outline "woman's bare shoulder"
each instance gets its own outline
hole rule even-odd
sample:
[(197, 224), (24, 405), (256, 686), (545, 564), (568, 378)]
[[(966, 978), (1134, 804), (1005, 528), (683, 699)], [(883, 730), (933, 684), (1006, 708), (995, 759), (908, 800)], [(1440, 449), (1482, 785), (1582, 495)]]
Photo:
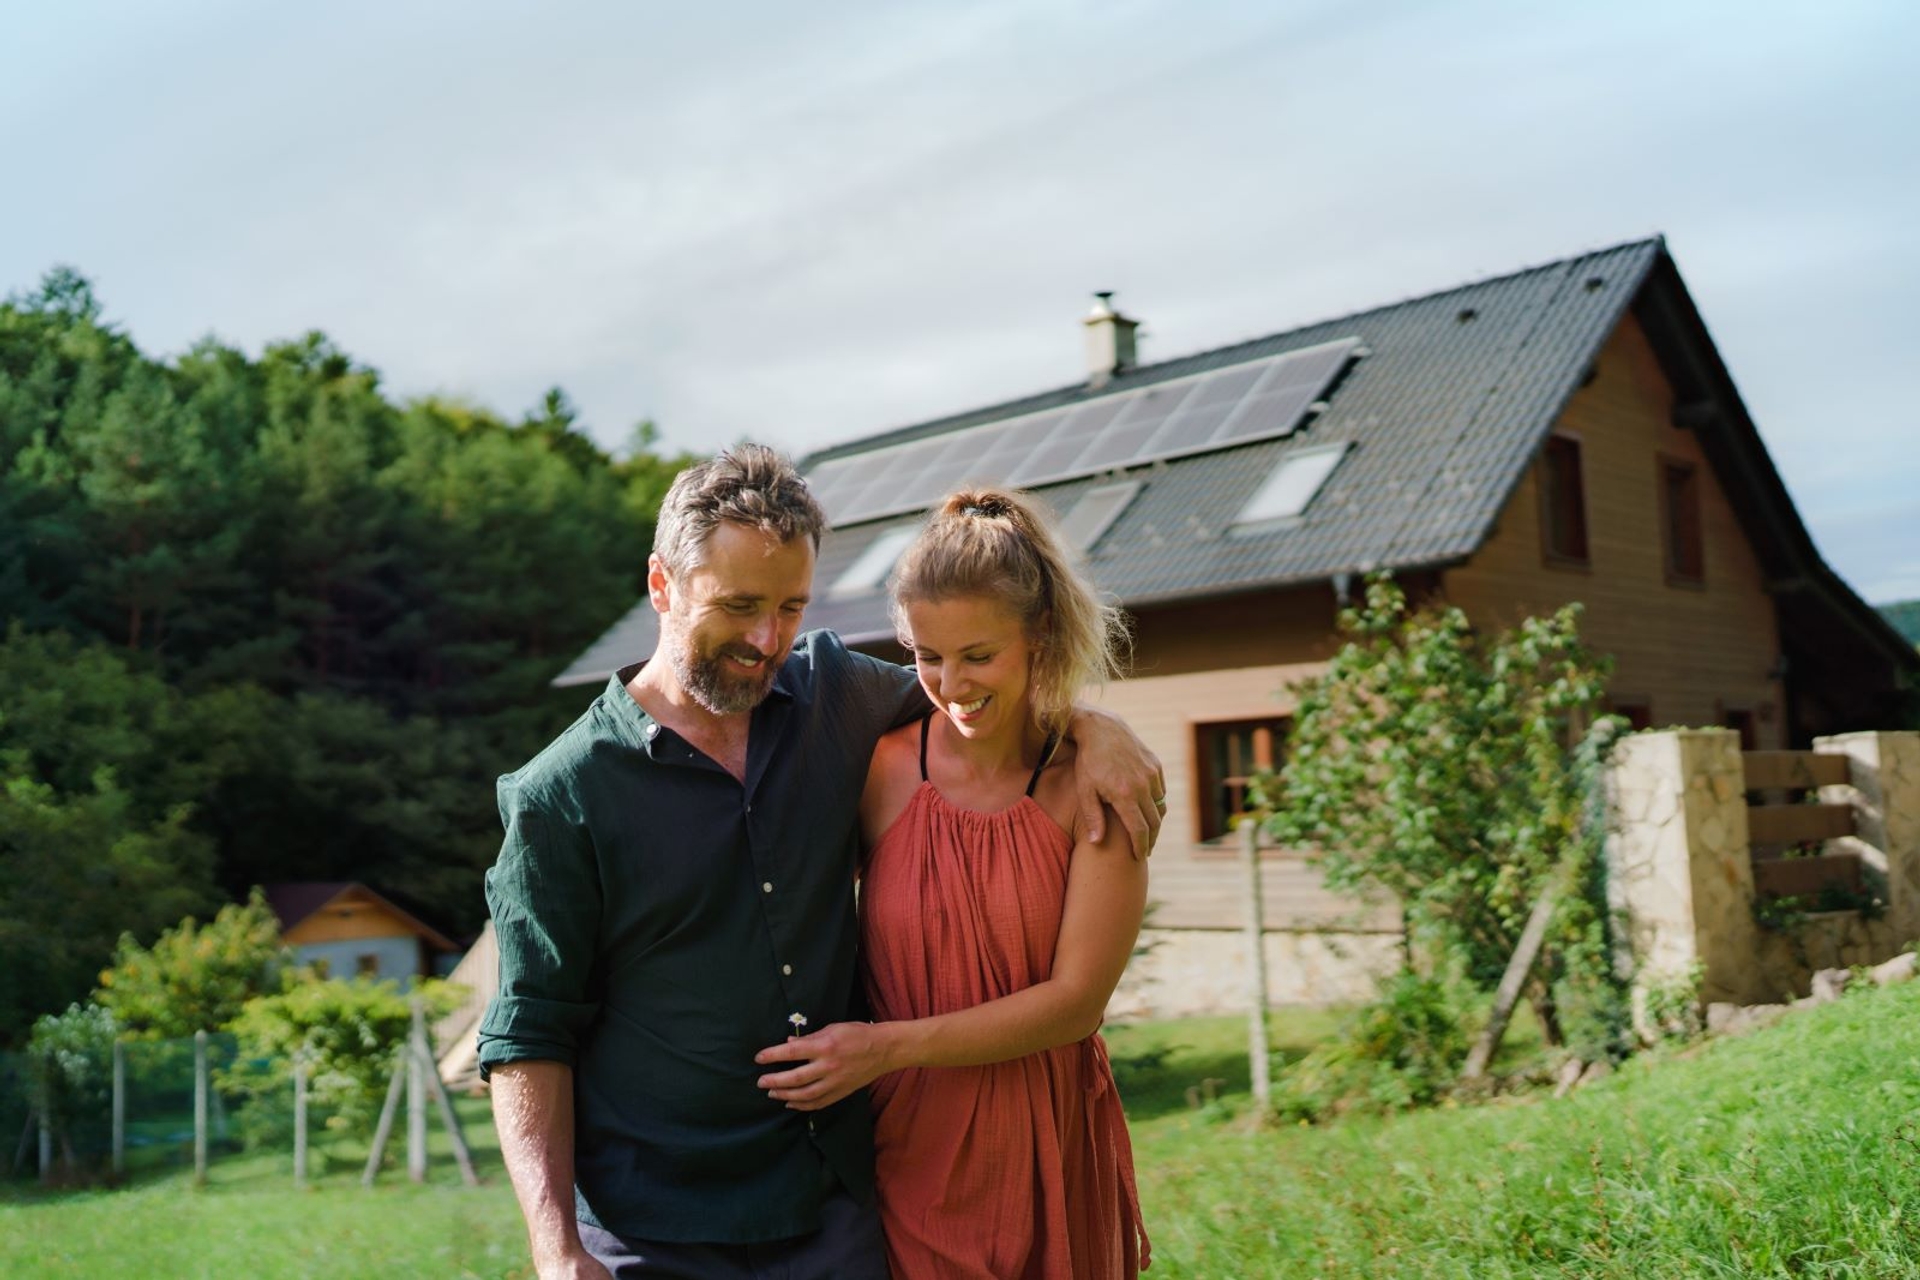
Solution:
[(911, 762), (917, 774), (919, 748), (924, 721), (915, 721), (889, 731), (877, 740), (869, 772), (876, 771), (883, 767), (894, 769), (900, 767), (902, 761)]
[(1036, 801), (1066, 831), (1077, 838), (1077, 749), (1072, 740), (1061, 738), (1041, 772), (1034, 794)]

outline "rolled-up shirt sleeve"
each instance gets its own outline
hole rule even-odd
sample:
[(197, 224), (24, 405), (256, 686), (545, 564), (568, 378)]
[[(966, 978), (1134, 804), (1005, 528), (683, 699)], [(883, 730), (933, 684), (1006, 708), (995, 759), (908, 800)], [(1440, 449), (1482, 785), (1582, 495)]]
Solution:
[(593, 972), (602, 903), (593, 850), (583, 831), (521, 795), (509, 777), (499, 787), (500, 809), (506, 832), (499, 859), (486, 876), (486, 892), (499, 950), (499, 984), (483, 1015), (478, 1032), (479, 1064), (484, 1079), (496, 1065), (520, 1060), (550, 1060), (576, 1066), (579, 1039), (599, 1010)]

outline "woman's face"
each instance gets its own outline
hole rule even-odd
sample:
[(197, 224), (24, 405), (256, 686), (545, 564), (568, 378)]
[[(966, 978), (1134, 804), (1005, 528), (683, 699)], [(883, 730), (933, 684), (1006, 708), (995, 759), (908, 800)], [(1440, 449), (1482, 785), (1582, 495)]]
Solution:
[(988, 739), (1003, 733), (1024, 734), (1031, 717), (1030, 686), (1035, 650), (1019, 617), (995, 596), (964, 596), (908, 604), (904, 611), (919, 679), (930, 700), (969, 739)]

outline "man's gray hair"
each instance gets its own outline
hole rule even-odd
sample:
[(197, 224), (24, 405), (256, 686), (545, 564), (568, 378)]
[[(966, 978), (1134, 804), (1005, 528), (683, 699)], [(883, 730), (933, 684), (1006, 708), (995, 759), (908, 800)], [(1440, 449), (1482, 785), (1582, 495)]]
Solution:
[(817, 549), (828, 521), (801, 475), (785, 457), (767, 446), (748, 443), (731, 448), (680, 473), (663, 500), (657, 519), (653, 548), (671, 575), (682, 576), (700, 563), (705, 543), (722, 521), (741, 524), (776, 536), (783, 544), (805, 534)]

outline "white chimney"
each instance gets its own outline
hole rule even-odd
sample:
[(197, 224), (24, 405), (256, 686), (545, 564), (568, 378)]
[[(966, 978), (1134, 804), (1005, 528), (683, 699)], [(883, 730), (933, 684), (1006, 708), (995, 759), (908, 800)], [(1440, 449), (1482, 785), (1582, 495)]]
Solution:
[(1137, 363), (1135, 334), (1138, 322), (1115, 311), (1111, 306), (1112, 290), (1095, 293), (1096, 303), (1084, 322), (1087, 331), (1088, 381), (1090, 387), (1098, 388), (1106, 384), (1114, 374), (1132, 367)]

